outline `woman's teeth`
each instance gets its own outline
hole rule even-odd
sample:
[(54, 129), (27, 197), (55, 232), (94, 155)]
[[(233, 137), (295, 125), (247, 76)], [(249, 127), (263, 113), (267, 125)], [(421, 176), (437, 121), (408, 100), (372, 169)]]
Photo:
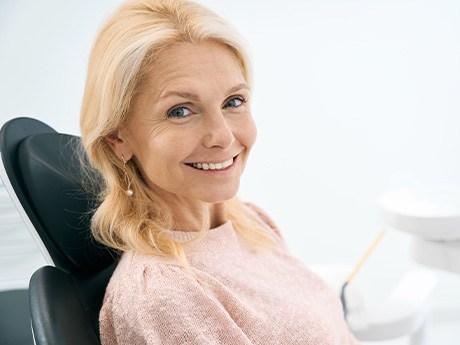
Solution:
[(204, 170), (221, 170), (225, 169), (233, 164), (233, 158), (221, 163), (191, 163), (190, 165), (195, 168), (197, 169)]

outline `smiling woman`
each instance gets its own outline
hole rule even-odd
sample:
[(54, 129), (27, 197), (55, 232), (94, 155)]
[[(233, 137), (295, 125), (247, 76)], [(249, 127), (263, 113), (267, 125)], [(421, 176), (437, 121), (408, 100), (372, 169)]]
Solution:
[[(133, 158), (147, 188), (161, 198), (172, 209), (175, 228), (199, 230), (208, 220), (212, 228), (225, 222), (224, 202), (236, 196), (243, 170), (256, 136), (256, 129), (251, 115), (249, 99), (250, 93), (236, 56), (227, 48), (221, 44), (209, 42), (198, 44), (184, 43), (175, 45), (163, 51), (157, 58), (144, 87), (135, 99), (129, 123), (109, 135), (107, 139), (115, 154), (128, 160)], [(208, 208), (208, 212), (204, 213), (200, 210)]]
[(338, 296), (322, 281), (289, 253), (277, 227), (263, 211), (236, 198), (242, 174), (256, 137), (256, 129), (251, 113), (251, 68), (240, 36), (230, 25), (212, 12), (192, 2), (176, 0), (139, 0), (129, 2), (119, 8), (103, 27), (95, 43), (90, 60), (81, 116), (82, 140), (91, 162), (99, 171), (104, 181), (99, 205), (92, 219), (92, 228), (95, 238), (120, 252), (120, 260), (107, 288), (100, 316), (101, 339), (104, 344), (356, 344), (347, 328)]

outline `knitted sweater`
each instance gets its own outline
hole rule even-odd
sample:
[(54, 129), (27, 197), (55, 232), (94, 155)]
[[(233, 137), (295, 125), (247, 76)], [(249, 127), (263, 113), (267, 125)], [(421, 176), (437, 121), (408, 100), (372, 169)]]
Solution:
[[(192, 271), (199, 279), (194, 279), (174, 259), (157, 256), (144, 256), (129, 251), (123, 254), (107, 288), (100, 316), (100, 332), (102, 345), (125, 344), (163, 344), (214, 345), (218, 344), (241, 345), (260, 344), (345, 345), (358, 343), (349, 331), (344, 320), (339, 298), (323, 281), (289, 253), (275, 225), (263, 212), (251, 206), (267, 230), (277, 239), (275, 245), (269, 249), (256, 252), (251, 251), (238, 239), (230, 221), (209, 231), (204, 239), (188, 247), (187, 256)], [(193, 232), (171, 231), (170, 236), (179, 241), (187, 241), (197, 235)]]

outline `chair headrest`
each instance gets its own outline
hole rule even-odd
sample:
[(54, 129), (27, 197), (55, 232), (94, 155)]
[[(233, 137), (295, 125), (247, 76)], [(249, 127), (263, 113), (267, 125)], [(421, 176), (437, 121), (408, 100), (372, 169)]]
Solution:
[(85, 178), (80, 165), (80, 156), (77, 151), (80, 146), (80, 138), (74, 136), (56, 133), (45, 133), (30, 136), (21, 143), (18, 148), (18, 162), (27, 186), (27, 191), (31, 206), (44, 230), (74, 267), (69, 269), (89, 273), (94, 270), (98, 271), (110, 265), (115, 260), (107, 249), (95, 242), (90, 233), (90, 223), (93, 209), (96, 205), (96, 199), (85, 189), (84, 182)]
[[(36, 120), (24, 118), (12, 120), (11, 129), (5, 124), (0, 137), (4, 165), (17, 196), (57, 267), (67, 272), (80, 274), (93, 274), (111, 265), (115, 260), (115, 253), (97, 242), (92, 238), (90, 230), (90, 222), (93, 210), (96, 205), (96, 198), (84, 186), (85, 177), (88, 172), (83, 173), (79, 151), (81, 142), (79, 137), (58, 133)], [(98, 182), (91, 186), (97, 191)], [(14, 138), (11, 145), (8, 141), (8, 137)], [(93, 171), (91, 175), (97, 179), (97, 175)], [(35, 129), (42, 126), (40, 130)]]

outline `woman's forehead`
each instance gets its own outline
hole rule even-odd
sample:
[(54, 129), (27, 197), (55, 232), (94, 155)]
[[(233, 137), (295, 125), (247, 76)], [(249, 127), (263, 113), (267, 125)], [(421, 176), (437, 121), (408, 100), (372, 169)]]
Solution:
[(195, 87), (204, 83), (213, 83), (210, 86), (228, 89), (246, 83), (240, 63), (233, 52), (228, 48), (222, 45), (210, 42), (199, 44), (184, 43), (177, 44), (163, 51), (152, 63), (150, 67), (150, 71), (145, 85), (150, 91), (155, 90), (158, 98), (162, 97), (169, 92), (175, 92), (190, 93)]

